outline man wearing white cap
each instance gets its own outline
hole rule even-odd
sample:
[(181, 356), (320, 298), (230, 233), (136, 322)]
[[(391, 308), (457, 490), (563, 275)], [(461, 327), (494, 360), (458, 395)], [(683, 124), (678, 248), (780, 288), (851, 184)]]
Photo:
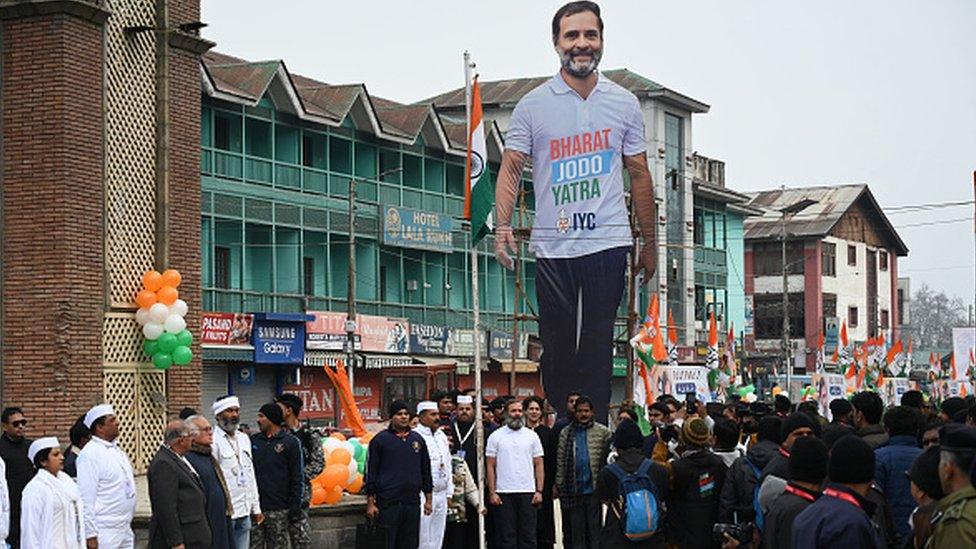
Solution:
[(440, 428), (438, 404), (432, 401), (422, 401), (416, 406), (420, 424), (414, 430), (423, 437), (428, 450), (433, 490), (431, 515), (421, 514), (420, 533), (420, 549), (441, 549), (446, 525), (448, 499), (453, 493), (452, 471), (450, 447), (447, 437)]
[(84, 549), (87, 543), (83, 523), (83, 505), (78, 488), (70, 476), (63, 472), (64, 456), (56, 437), (47, 437), (32, 441), (27, 455), (38, 471), (23, 491), (20, 537), (20, 548), (25, 549)]
[(136, 492), (132, 466), (128, 456), (117, 446), (119, 424), (112, 405), (100, 404), (90, 409), (85, 415), (84, 422), (91, 432), (93, 438), (82, 450), (77, 460), (78, 483), (83, 503), (84, 529), (87, 536), (87, 548), (128, 549), (134, 547), (134, 537), (131, 525), (136, 505)]
[(250, 532), (252, 525), (260, 524), (263, 520), (253, 463), (251, 442), (247, 434), (238, 430), (240, 419), (240, 402), (237, 396), (229, 395), (217, 399), (212, 405), (215, 421), (219, 428), (214, 431), (213, 444), (213, 455), (218, 461), (226, 482), (232, 505), (232, 536), (237, 548), (247, 548), (250, 544)]

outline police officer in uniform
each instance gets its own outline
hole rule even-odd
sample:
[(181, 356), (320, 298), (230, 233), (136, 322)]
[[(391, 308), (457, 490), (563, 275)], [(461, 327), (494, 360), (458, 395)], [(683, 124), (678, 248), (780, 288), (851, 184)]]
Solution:
[(973, 485), (969, 473), (976, 455), (976, 427), (959, 424), (950, 424), (940, 428), (940, 445), (941, 453), (938, 471), (941, 485), (946, 496), (938, 502), (937, 513), (932, 517), (933, 534), (925, 547), (934, 549), (970, 547), (976, 547), (976, 489)]

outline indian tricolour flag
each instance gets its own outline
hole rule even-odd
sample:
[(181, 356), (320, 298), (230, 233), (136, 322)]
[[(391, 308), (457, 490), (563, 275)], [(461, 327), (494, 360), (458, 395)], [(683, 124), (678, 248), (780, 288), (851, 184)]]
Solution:
[(471, 222), (471, 232), (472, 244), (476, 244), (492, 230), (492, 210), (494, 202), (494, 193), (487, 176), (487, 150), (480, 89), (476, 76), (473, 82), (471, 93), (471, 118), (469, 122), (467, 151), (465, 201), (464, 218)]

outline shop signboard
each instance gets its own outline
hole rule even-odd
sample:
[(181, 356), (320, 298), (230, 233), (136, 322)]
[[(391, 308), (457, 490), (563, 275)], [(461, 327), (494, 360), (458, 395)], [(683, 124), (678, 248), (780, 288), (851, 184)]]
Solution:
[[(512, 350), (513, 338), (511, 333), (504, 332), (490, 331), (489, 356), (494, 359), (499, 360), (512, 359)], [(518, 353), (516, 358), (525, 358), (527, 353), (528, 341), (528, 333), (522, 333), (519, 338)]]
[(450, 336), (451, 329), (446, 327), (433, 325), (414, 323), (410, 325), (409, 352), (413, 354), (436, 355), (446, 355), (447, 343)]
[(337, 402), (337, 397), (335, 388), (322, 368), (302, 368), (298, 381), (292, 379), (282, 387), (285, 392), (294, 394), (302, 399), (303, 405), (301, 413), (301, 419), (334, 419)]
[(251, 340), (254, 315), (245, 313), (204, 312), (201, 317), (200, 343), (204, 346), (221, 346), (251, 349)]
[[(470, 329), (452, 329), (449, 334), (446, 345), (445, 354), (449, 356), (460, 357), (473, 357), (475, 353), (474, 350), (474, 330)], [(482, 356), (487, 356), (488, 353), (486, 333), (482, 331), (479, 335), (479, 339)]]
[(301, 314), (258, 313), (254, 315), (253, 341), (254, 345), (254, 359), (255, 363), (301, 365), (304, 361), (306, 320), (312, 318)]
[(448, 253), (452, 252), (453, 217), (445, 214), (415, 210), (396, 206), (380, 206), (380, 215), (383, 225), (381, 233), (381, 241), (384, 245), (425, 250)]
[[(409, 349), (410, 323), (406, 320), (367, 315), (357, 315), (354, 336), (356, 350), (392, 353), (406, 353)], [(312, 318), (306, 325), (307, 334), (306, 347), (310, 350), (342, 351), (347, 335), (345, 329), (346, 313), (338, 312), (308, 311)]]
[(840, 323), (838, 317), (825, 317), (824, 320), (825, 327), (824, 346), (824, 353), (828, 360), (830, 359), (837, 348), (839, 339), (839, 329)]

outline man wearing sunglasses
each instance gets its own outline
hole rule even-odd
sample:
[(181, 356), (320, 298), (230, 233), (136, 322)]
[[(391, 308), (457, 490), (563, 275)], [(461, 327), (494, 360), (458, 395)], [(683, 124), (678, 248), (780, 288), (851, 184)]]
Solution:
[(22, 492), (33, 476), (35, 471), (27, 453), (32, 440), (26, 438), (27, 428), (27, 421), (20, 407), (6, 407), (0, 415), (2, 422), (3, 433), (0, 437), (0, 457), (6, 465), (6, 479), (9, 491), (10, 514), (9, 531), (7, 538), (9, 544), (14, 548), (19, 547), (20, 539), (20, 517)]

